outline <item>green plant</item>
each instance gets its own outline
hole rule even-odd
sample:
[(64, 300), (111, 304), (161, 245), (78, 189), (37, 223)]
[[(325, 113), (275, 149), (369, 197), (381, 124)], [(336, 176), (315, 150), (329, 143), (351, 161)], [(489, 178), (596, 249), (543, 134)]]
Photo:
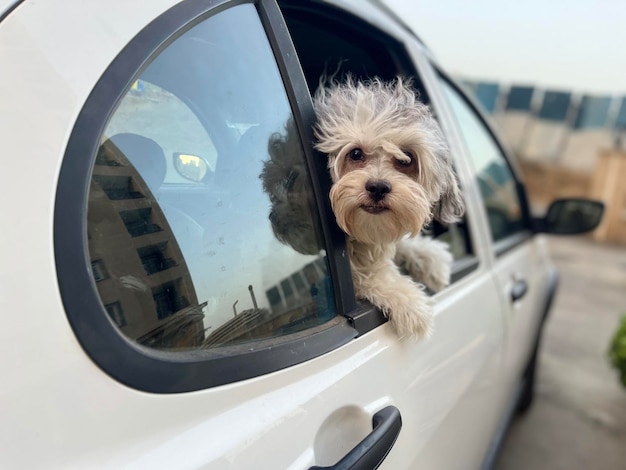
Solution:
[(626, 316), (623, 316), (611, 342), (608, 354), (612, 364), (619, 371), (622, 384), (626, 387)]

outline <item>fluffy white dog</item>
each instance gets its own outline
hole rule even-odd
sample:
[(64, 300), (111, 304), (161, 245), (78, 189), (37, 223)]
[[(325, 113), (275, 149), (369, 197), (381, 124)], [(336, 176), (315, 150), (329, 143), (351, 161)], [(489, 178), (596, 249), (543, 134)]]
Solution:
[(338, 224), (348, 236), (348, 245), (356, 296), (378, 306), (389, 319), (399, 336), (427, 337), (432, 331), (432, 307), (423, 285), (400, 272), (398, 265), (433, 290), (439, 290), (449, 284), (451, 257), (445, 244), (419, 236), (421, 229), (433, 218), (445, 223), (455, 222), (463, 215), (464, 206), (442, 132), (426, 105), (419, 101), (409, 82), (399, 78), (391, 82), (376, 80), (361, 82), (349, 78), (343, 82), (320, 87), (313, 100), (317, 119), (315, 131), (318, 149), (328, 155), (328, 165), (333, 183), (330, 199)]

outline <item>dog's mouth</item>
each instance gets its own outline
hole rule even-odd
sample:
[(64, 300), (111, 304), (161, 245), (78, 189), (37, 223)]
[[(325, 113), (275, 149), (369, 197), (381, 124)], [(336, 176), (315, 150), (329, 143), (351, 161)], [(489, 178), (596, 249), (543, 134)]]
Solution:
[(361, 208), (362, 209), (367, 212), (371, 214), (378, 214), (390, 210), (387, 206), (379, 204), (372, 204), (368, 205), (362, 205)]

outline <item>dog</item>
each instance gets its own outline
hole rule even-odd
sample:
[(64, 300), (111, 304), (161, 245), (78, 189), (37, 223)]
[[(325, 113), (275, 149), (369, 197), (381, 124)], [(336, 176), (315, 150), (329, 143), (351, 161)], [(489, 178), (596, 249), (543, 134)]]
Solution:
[[(425, 225), (434, 219), (446, 224), (456, 222), (464, 214), (464, 204), (442, 131), (426, 105), (420, 101), (410, 82), (399, 77), (389, 83), (378, 79), (359, 81), (349, 78), (320, 87), (314, 96), (316, 148), (328, 156), (328, 166), (333, 184), (330, 193), (331, 205), (338, 224), (346, 234), (356, 296), (377, 306), (388, 318), (399, 336), (429, 337), (432, 331), (432, 307), (423, 285), (436, 292), (449, 283), (452, 257), (445, 244), (419, 236)], [(412, 276), (402, 275), (399, 264)]]
[[(375, 79), (365, 82), (348, 78), (341, 82), (332, 82), (319, 88), (314, 97), (316, 148), (327, 155), (331, 180), (330, 202), (338, 224), (346, 235), (356, 297), (370, 302), (384, 313), (399, 336), (428, 337), (432, 330), (432, 308), (424, 286), (436, 292), (449, 284), (452, 257), (446, 244), (420, 235), (422, 228), (433, 218), (445, 223), (455, 222), (463, 215), (464, 207), (446, 143), (441, 131), (426, 105), (420, 102), (409, 81), (398, 78), (390, 83)], [(284, 132), (272, 134), (268, 146), (269, 159), (265, 162), (260, 178), (272, 204), (269, 218), (276, 238), (302, 254), (318, 254), (323, 247), (314, 226), (304, 153), (293, 120), (288, 119)]]

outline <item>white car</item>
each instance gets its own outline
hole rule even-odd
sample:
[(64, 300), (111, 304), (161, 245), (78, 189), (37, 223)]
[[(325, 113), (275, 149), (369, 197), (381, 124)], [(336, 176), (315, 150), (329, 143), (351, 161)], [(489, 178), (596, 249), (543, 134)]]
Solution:
[[(420, 41), (395, 15), (374, 1), (116, 0), (0, 0), (0, 126), (1, 184), (0, 305), (1, 313), (0, 468), (300, 469), (475, 469), (490, 466), (510, 416), (530, 404), (539, 335), (558, 281), (540, 232), (579, 233), (593, 228), (600, 219), (602, 204), (579, 200), (556, 201), (543, 219), (531, 216), (520, 175), (480, 111), (436, 63)], [(409, 76), (447, 135), (467, 208), (464, 220), (456, 225), (431, 227), (431, 234), (449, 243), (455, 258), (451, 285), (433, 296), (436, 332), (429, 340), (399, 340), (380, 311), (355, 299), (343, 233), (338, 229), (328, 203), (329, 178), (324, 157), (313, 149), (311, 94), (324, 74), (349, 74), (359, 78)], [(272, 230), (272, 202), (263, 188), (262, 167), (292, 120), (303, 151), (285, 171), (286, 198), (295, 184), (308, 196), (310, 210), (293, 215), (293, 221), (321, 246), (319, 255), (301, 254)]]

